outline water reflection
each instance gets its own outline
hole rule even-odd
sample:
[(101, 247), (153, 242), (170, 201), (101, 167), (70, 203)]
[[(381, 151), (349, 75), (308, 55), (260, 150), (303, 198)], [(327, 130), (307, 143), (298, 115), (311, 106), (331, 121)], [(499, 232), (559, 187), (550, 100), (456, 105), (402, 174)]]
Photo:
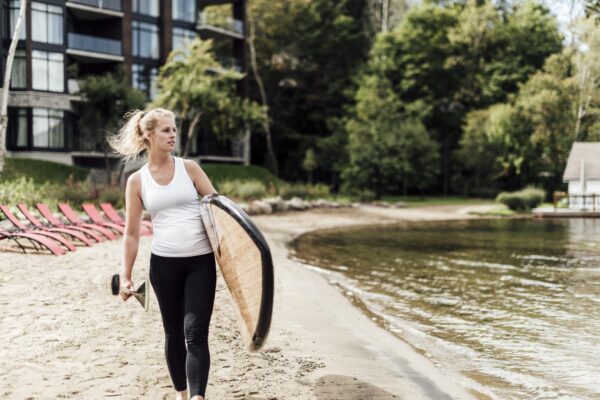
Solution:
[(387, 327), (421, 349), (443, 368), (458, 368), (465, 377), (464, 384), (492, 398), (600, 398), (600, 295), (600, 220), (508, 220), (432, 223), (385, 228), (379, 227), (311, 233), (298, 238), (293, 244), (296, 254), (308, 262), (329, 269), (330, 279), (382, 317)]

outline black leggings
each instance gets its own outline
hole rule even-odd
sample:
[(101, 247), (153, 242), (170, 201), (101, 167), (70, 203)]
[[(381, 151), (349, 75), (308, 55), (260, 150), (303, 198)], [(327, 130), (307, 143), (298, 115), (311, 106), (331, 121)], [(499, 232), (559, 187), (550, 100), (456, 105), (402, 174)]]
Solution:
[(189, 383), (190, 397), (198, 395), (205, 396), (210, 364), (210, 357), (208, 343), (208, 331), (214, 303), (216, 282), (216, 267), (213, 253), (198, 256), (177, 258), (150, 255), (150, 281), (158, 299), (165, 333), (165, 351), (168, 368), (175, 390), (182, 391), (187, 389), (186, 376)]

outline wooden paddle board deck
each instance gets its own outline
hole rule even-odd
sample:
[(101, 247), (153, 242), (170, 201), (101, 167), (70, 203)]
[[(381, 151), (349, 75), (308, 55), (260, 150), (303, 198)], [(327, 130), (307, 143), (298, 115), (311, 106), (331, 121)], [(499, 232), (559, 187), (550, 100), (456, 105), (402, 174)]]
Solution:
[(272, 258), (267, 242), (262, 234), (244, 211), (233, 201), (222, 195), (207, 195), (202, 200), (202, 220), (208, 235), (215, 257), (232, 298), (241, 323), (242, 336), (249, 350), (253, 351), (257, 350), (264, 344), (270, 328), (273, 304), (274, 288), (274, 278)]

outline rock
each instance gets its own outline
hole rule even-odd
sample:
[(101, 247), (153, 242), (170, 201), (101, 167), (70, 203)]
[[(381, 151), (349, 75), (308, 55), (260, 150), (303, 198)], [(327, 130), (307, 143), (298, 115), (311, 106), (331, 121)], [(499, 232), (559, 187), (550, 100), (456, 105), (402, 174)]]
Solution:
[(301, 198), (295, 197), (290, 200), (287, 203), (289, 207), (289, 209), (294, 210), (304, 210), (308, 208), (308, 205)]
[(267, 203), (271, 206), (273, 212), (278, 212), (285, 211), (289, 208), (288, 207), (285, 201), (279, 196), (276, 197), (268, 198), (261, 200)]
[(249, 206), (249, 214), (254, 215), (267, 214), (271, 214), (273, 211), (272, 206), (268, 203), (264, 201), (258, 200), (251, 202)]

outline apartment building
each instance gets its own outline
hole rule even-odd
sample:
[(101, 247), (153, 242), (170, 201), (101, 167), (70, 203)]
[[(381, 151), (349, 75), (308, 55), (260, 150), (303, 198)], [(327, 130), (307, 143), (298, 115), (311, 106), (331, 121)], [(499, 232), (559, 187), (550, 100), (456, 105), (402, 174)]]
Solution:
[[(102, 74), (122, 68), (130, 77), (132, 86), (143, 91), (152, 99), (156, 94), (158, 70), (172, 50), (183, 46), (188, 38), (214, 39), (216, 56), (225, 64), (242, 72), (246, 71), (245, 29), (246, 0), (33, 0), (28, 2), (25, 18), (13, 65), (9, 101), (9, 125), (7, 135), (7, 148), (10, 155), (42, 159), (73, 165), (101, 168), (104, 164), (104, 155), (101, 144), (79, 127), (78, 115), (85, 103), (78, 94), (77, 78), (92, 74)], [(207, 130), (203, 130), (190, 145), (191, 155), (205, 161), (249, 162), (249, 134), (242, 140), (221, 142)], [(5, 62), (20, 5), (20, 0), (0, 0), (1, 55), (0, 77), (4, 76)], [(247, 83), (245, 78), (238, 85), (238, 95), (246, 97)]]

